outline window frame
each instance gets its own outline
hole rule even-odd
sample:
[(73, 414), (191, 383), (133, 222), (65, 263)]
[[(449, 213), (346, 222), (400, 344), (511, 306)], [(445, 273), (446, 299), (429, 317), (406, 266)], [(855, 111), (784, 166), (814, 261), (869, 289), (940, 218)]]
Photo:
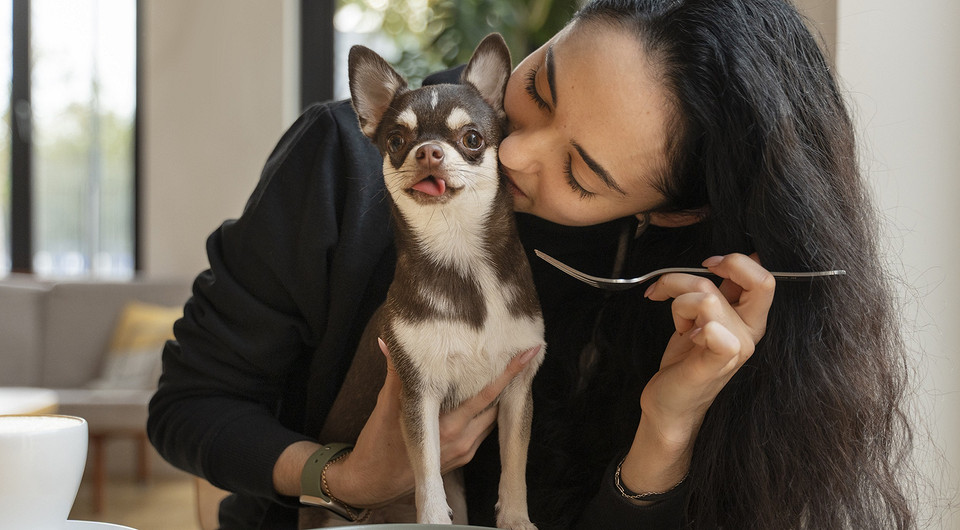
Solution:
[[(11, 135), (10, 170), (10, 253), (12, 273), (33, 273), (32, 172), (32, 149), (30, 105), (31, 101), (30, 82), (30, 0), (12, 0), (12, 51), (11, 92), (9, 106)], [(17, 108), (21, 109), (18, 115)]]
[(332, 100), (334, 95), (334, 26), (333, 21), (336, 8), (336, 0), (300, 0), (300, 99), (301, 109), (305, 109), (313, 103)]
[[(11, 148), (10, 157), (10, 245), (11, 273), (32, 274), (34, 257), (33, 188), (33, 149), (31, 105), (30, 31), (31, 21), (30, 14), (31, 0), (12, 0), (12, 65), (10, 107)], [(142, 82), (143, 24), (144, 0), (135, 0), (135, 94), (133, 122), (133, 199), (133, 274), (141, 271), (142, 260), (141, 183), (141, 120)]]

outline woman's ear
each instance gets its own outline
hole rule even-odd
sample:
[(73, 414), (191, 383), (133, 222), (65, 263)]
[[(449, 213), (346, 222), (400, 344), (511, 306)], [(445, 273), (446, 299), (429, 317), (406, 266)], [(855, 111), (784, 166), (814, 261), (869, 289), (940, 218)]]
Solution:
[(651, 213), (645, 214), (648, 218), (651, 225), (663, 227), (680, 227), (692, 225), (698, 223), (708, 216), (709, 212), (709, 207), (704, 207), (693, 210), (686, 210), (681, 212), (663, 213)]

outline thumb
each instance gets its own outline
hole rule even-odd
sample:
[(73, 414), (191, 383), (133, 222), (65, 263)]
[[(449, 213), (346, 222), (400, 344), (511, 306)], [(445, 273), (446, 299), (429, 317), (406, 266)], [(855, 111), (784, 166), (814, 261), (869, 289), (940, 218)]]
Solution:
[(381, 351), (384, 355), (386, 360), (388, 376), (391, 373), (396, 374), (395, 367), (392, 360), (392, 357), (386, 344), (383, 339), (378, 337), (377, 340), (379, 347)]
[(377, 341), (381, 351), (384, 354), (386, 362), (386, 370), (385, 379), (380, 393), (387, 392), (395, 395), (399, 395), (400, 389), (400, 379), (398, 375), (390, 353), (386, 343), (378, 336)]

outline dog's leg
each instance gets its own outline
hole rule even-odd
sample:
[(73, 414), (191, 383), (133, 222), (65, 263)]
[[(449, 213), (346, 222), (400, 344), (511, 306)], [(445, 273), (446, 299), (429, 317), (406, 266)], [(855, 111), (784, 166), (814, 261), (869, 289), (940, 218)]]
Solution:
[(424, 524), (451, 524), (451, 512), (446, 500), (441, 472), (439, 434), (439, 424), (440, 400), (434, 396), (420, 395), (418, 401), (408, 401), (404, 411), (404, 435), (406, 439), (407, 447), (416, 482), (415, 494), (417, 510), (417, 522)]
[(502, 469), (499, 487), (499, 497), (497, 505), (497, 527), (513, 530), (533, 530), (537, 529), (529, 520), (527, 504), (526, 475), (526, 464), (533, 408), (532, 403), (531, 385), (533, 372), (529, 371), (519, 375), (502, 393), (498, 413), (498, 427)]

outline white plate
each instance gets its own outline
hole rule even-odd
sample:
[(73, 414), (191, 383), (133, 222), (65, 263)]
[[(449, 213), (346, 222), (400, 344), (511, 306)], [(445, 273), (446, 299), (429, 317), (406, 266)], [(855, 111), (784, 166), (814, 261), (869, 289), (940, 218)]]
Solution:
[(442, 530), (496, 530), (495, 528), (475, 526), (457, 525), (432, 525), (412, 523), (388, 523), (386, 524), (378, 524), (363, 526), (348, 526), (338, 527), (338, 530), (425, 530), (429, 529)]
[(136, 530), (131, 527), (115, 524), (103, 522), (75, 520), (68, 520), (66, 525), (64, 527), (65, 530)]

